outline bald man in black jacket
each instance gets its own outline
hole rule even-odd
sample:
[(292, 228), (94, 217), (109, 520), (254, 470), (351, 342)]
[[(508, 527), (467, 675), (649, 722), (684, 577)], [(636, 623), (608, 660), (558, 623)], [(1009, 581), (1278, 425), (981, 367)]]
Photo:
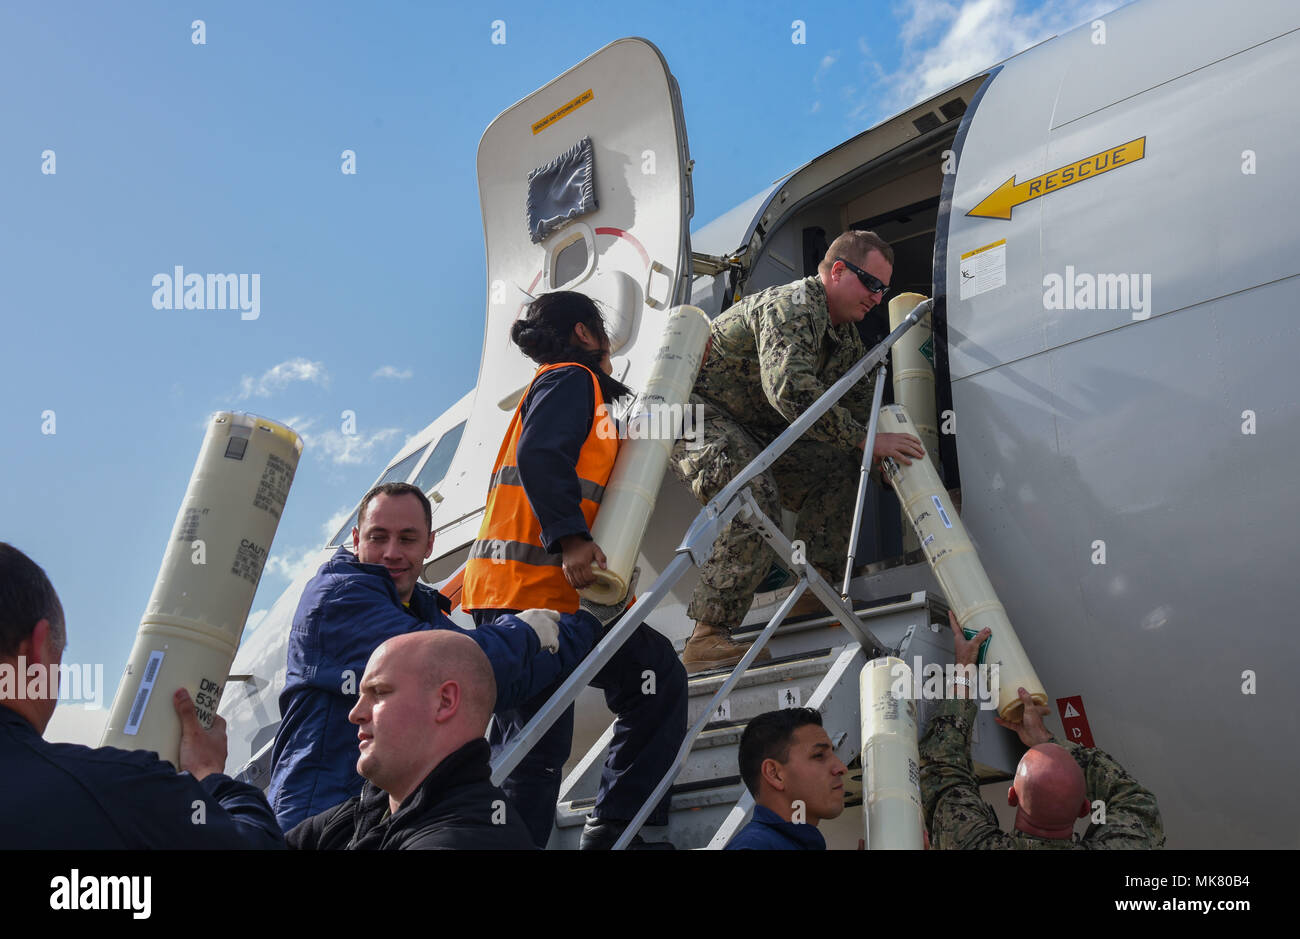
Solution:
[(489, 747), (483, 736), (497, 696), (492, 667), (480, 647), (466, 636), (450, 631), (424, 631), (399, 636), (385, 642), (372, 654), (361, 682), (359, 700), (348, 719), (358, 727), (358, 772), (367, 779), (361, 795), (302, 822), (285, 836), (290, 848), (309, 850), (531, 850), (536, 849), (521, 817), (502, 790), (490, 783)]

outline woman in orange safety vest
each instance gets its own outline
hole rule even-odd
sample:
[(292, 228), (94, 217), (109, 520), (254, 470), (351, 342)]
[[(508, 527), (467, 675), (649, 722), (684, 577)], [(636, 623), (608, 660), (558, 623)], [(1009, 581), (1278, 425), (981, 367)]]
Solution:
[[(503, 614), (537, 607), (574, 615), (579, 609), (578, 590), (595, 583), (594, 565), (605, 566), (606, 557), (589, 533), (618, 453), (618, 433), (607, 407), (631, 391), (611, 376), (610, 343), (597, 305), (581, 292), (559, 291), (538, 296), (511, 328), (511, 340), (540, 366), (513, 415), (493, 469), (483, 523), (466, 567), (461, 605), (481, 624)], [(618, 718), (597, 799), (581, 838), (583, 849), (610, 847), (669, 767), (684, 736), (686, 724), (686, 683), (684, 670), (668, 639), (643, 623), (593, 680)], [(503, 785), (540, 847), (546, 845), (554, 822), (561, 770), (572, 745), (573, 707), (568, 708)], [(550, 695), (550, 690), (521, 708), (495, 714), (490, 736), (495, 748), (510, 742)], [(668, 805), (666, 797), (646, 823), (666, 825)], [(654, 694), (644, 694), (647, 669), (655, 672)]]

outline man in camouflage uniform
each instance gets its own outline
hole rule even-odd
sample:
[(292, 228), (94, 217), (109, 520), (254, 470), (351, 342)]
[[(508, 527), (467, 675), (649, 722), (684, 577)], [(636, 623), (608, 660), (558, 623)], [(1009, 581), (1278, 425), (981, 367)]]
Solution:
[[(868, 352), (855, 327), (884, 296), (892, 273), (893, 249), (872, 232), (849, 231), (834, 239), (815, 276), (764, 290), (739, 301), (713, 321), (710, 352), (693, 389), (691, 405), (703, 405), (704, 420), (693, 442), (679, 441), (672, 454), (672, 470), (704, 505)], [(796, 538), (804, 542), (807, 559), (827, 577), (844, 563), (874, 384), (869, 377), (853, 388), (751, 486), (756, 501), (767, 516), (779, 525), (782, 505), (799, 513)], [(688, 672), (736, 664), (749, 646), (730, 640), (730, 631), (743, 620), (755, 592), (775, 560), (775, 553), (749, 524), (733, 520), (717, 539), (686, 612), (697, 624), (682, 656)], [(873, 457), (891, 456), (907, 464), (925, 454), (919, 441), (909, 435), (878, 433)], [(794, 608), (795, 615), (820, 609), (811, 595)]]
[[(994, 809), (983, 801), (970, 759), (970, 734), (976, 715), (976, 701), (970, 698), (964, 685), (954, 684), (954, 697), (941, 701), (920, 744), (921, 768), (920, 785), (932, 846), (942, 849), (1150, 849), (1164, 846), (1163, 826), (1155, 797), (1128, 774), (1121, 765), (1105, 752), (1070, 742), (1061, 743), (1043, 726), (1043, 716), (1050, 708), (1035, 705), (1025, 688), (1018, 689), (1024, 706), (1022, 721), (1010, 722), (998, 719), (999, 724), (1015, 731), (1030, 750), (1023, 756), (1008, 794), (1009, 804), (1016, 807), (1015, 834), (1002, 833)], [(973, 664), (989, 629), (967, 642), (950, 613), (959, 666)], [(1091, 813), (1091, 800), (1102, 800), (1105, 822), (1091, 824), (1081, 841), (1073, 836), (1073, 823)]]

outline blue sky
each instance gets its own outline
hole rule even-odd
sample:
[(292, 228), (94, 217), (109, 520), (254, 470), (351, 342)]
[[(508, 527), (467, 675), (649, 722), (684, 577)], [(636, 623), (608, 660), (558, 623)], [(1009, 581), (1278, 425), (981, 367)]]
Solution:
[[(0, 182), (3, 338), (0, 342), (1, 538), (22, 548), (47, 570), (63, 599), (69, 623), (69, 663), (103, 663), (110, 703), (189, 478), (209, 413), (222, 409), (251, 410), (302, 429), (307, 445), (253, 610), (268, 609), (305, 553), (322, 545), (402, 444), (475, 384), (485, 307), (483, 244), (474, 167), (479, 136), (498, 113), (608, 42), (636, 34), (657, 44), (680, 83), (695, 171), (696, 229), (810, 159), (908, 105), (1022, 49), (1118, 5), (1118, 0), (918, 0), (914, 2), (502, 3), (444, 6), (428, 3), (6, 3), (0, 10), (0, 87), (4, 87)], [(244, 321), (238, 311), (154, 310), (152, 277), (178, 265), (189, 271), (260, 273), (260, 316)], [(343, 410), (355, 411), (358, 434), (345, 438), (338, 430)], [(356, 175), (339, 172), (344, 149), (356, 153)], [(493, 44), (493, 20), (505, 21), (505, 44)], [(55, 174), (41, 173), (45, 150), (54, 150)], [(203, 19), (205, 44), (193, 44), (195, 19)], [(54, 434), (41, 433), (46, 411), (54, 411)], [(804, 43), (791, 42), (802, 20)]]

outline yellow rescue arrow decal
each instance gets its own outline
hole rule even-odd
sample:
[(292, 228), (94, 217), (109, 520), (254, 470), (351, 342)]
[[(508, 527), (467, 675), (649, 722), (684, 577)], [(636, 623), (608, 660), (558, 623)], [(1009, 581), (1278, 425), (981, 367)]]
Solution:
[(1047, 194), (1087, 180), (1144, 158), (1146, 137), (1144, 136), (1063, 166), (1050, 172), (1019, 183), (1013, 175), (966, 214), (969, 216), (1010, 220), (1014, 207)]

